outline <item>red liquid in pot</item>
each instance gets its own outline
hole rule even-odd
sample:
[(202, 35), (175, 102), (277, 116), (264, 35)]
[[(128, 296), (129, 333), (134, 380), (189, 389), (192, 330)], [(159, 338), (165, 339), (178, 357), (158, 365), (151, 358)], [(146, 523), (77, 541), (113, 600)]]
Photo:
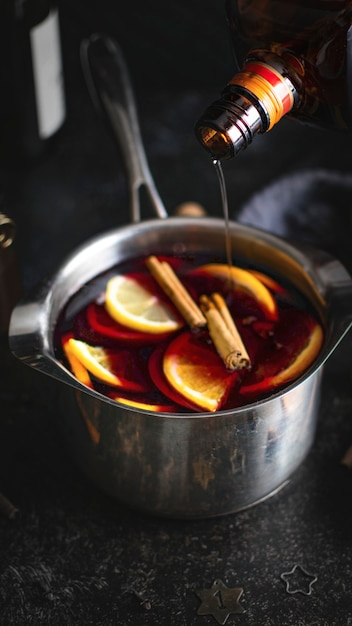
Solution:
[[(263, 270), (265, 283), (275, 301), (277, 309), (276, 318), (268, 313), (255, 296), (234, 283), (225, 283), (217, 277), (193, 271), (203, 265), (220, 261), (199, 256), (180, 258), (167, 258), (184, 285), (196, 300), (202, 293), (222, 292), (251, 359), (251, 369), (228, 373), (206, 331), (192, 333), (186, 326), (170, 334), (156, 335), (137, 331), (117, 323), (109, 315), (104, 307), (105, 289), (108, 279), (117, 274), (138, 274), (140, 280), (150, 286), (152, 278), (142, 259), (134, 260), (121, 264), (97, 277), (80, 290), (67, 304), (58, 321), (55, 333), (55, 349), (57, 358), (70, 370), (63, 346), (68, 337), (73, 337), (89, 345), (104, 348), (109, 355), (111, 367), (123, 383), (118, 385), (108, 384), (88, 373), (88, 385), (103, 395), (119, 401), (136, 402), (138, 407), (160, 412), (188, 413), (192, 411), (205, 412), (202, 408), (183, 395), (166, 380), (163, 370), (163, 358), (166, 350), (179, 349), (185, 357), (190, 356), (196, 364), (199, 355), (200, 376), (204, 376), (208, 366), (210, 378), (222, 368), (227, 390), (216, 410), (230, 409), (263, 399), (293, 380), (295, 376), (280, 384), (280, 375), (305, 348), (313, 329), (321, 326), (311, 306), (297, 290), (276, 277), (271, 277)], [(155, 282), (156, 293), (160, 291)]]

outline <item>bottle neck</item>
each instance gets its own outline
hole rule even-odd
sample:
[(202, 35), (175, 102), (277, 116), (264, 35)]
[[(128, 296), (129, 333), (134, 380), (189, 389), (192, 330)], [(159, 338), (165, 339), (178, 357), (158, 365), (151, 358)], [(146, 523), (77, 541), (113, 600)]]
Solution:
[(232, 78), (225, 89), (220, 99), (212, 104), (198, 121), (195, 128), (196, 136), (205, 149), (216, 159), (226, 159), (231, 158), (250, 144), (256, 134), (269, 131), (285, 115), (291, 111), (298, 99), (298, 94), (294, 85), (290, 79), (281, 60), (273, 57), (266, 61), (258, 60), (253, 58), (248, 60), (241, 71)]

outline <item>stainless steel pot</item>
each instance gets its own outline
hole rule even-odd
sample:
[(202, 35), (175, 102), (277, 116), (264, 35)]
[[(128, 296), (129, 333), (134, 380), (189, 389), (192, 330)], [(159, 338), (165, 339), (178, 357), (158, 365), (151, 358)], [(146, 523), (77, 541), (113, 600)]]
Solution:
[[(150, 174), (145, 172), (146, 162), (137, 155), (135, 159), (128, 157), (135, 223), (106, 233), (85, 244), (68, 258), (58, 271), (34, 297), (22, 301), (13, 311), (9, 334), (10, 347), (14, 354), (25, 363), (61, 382), (62, 422), (72, 454), (81, 469), (106, 492), (129, 506), (144, 512), (175, 518), (200, 518), (224, 515), (260, 502), (282, 487), (306, 456), (314, 440), (324, 363), (352, 324), (352, 280), (342, 265), (335, 259), (317, 249), (304, 249), (263, 231), (235, 223), (230, 224), (232, 247), (241, 258), (279, 272), (305, 294), (315, 307), (325, 329), (324, 345), (314, 365), (298, 380), (267, 399), (237, 409), (215, 413), (159, 414), (135, 409), (117, 403), (82, 385), (56, 358), (53, 345), (53, 332), (58, 316), (70, 297), (93, 277), (120, 262), (139, 255), (207, 252), (217, 254), (224, 249), (224, 225), (222, 219), (210, 218), (173, 217), (139, 222), (138, 187), (145, 183), (150, 190)], [(130, 131), (130, 99), (127, 108), (108, 96), (106, 89), (104, 97)], [(167, 217), (161, 201), (152, 187), (151, 198), (159, 217)], [(103, 45), (118, 56), (120, 70), (122, 61), (115, 43), (103, 37)]]

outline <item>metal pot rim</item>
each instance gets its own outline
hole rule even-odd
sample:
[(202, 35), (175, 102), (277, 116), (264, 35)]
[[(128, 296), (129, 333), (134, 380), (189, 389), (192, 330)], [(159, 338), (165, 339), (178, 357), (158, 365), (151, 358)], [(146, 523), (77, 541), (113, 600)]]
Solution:
[[(58, 313), (76, 290), (102, 271), (110, 268), (106, 259), (117, 243), (124, 246), (124, 258), (133, 256), (134, 247), (130, 243), (144, 241), (147, 235), (154, 245), (160, 246), (161, 236), (164, 246), (166, 233), (172, 240), (177, 232), (181, 232), (187, 241), (192, 241), (194, 246), (203, 236), (222, 237), (224, 232), (223, 220), (211, 217), (194, 218), (188, 217), (169, 217), (165, 219), (153, 219), (113, 229), (91, 239), (72, 252), (51, 279), (44, 284), (31, 299), (19, 303), (12, 315), (9, 334), (11, 349), (21, 360), (104, 402), (109, 402), (108, 398), (85, 387), (56, 360), (53, 349), (52, 336)], [(242, 250), (247, 246), (250, 250), (246, 257), (262, 255), (267, 261), (275, 252), (273, 261), (286, 264), (291, 274), (290, 279), (301, 283), (309, 298), (313, 301), (325, 327), (326, 337), (322, 351), (312, 366), (298, 379), (262, 400), (224, 411), (218, 411), (215, 415), (225, 415), (239, 414), (243, 411), (265, 405), (291, 391), (316, 372), (325, 362), (350, 327), (352, 320), (352, 280), (342, 265), (325, 252), (298, 244), (294, 245), (282, 238), (251, 226), (230, 222), (230, 228), (233, 245)], [(160, 417), (185, 418), (185, 416), (197, 419), (210, 415), (203, 413), (159, 413)], [(155, 414), (119, 404), (111, 400), (114, 404), (134, 413)], [(74, 280), (68, 292), (66, 287), (70, 277), (79, 274), (81, 281), (79, 285)], [(100, 269), (93, 263), (87, 264), (86, 259), (100, 258)], [(82, 267), (86, 267), (86, 273), (82, 272)], [(26, 318), (26, 328), (22, 327)]]

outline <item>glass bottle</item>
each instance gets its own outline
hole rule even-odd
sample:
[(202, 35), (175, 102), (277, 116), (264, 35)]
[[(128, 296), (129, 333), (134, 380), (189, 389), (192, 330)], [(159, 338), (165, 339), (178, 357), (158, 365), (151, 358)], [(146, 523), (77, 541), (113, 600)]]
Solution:
[(0, 111), (0, 159), (5, 162), (19, 159), (35, 157), (43, 153), (64, 123), (66, 115), (66, 107), (63, 77), (60, 30), (58, 8), (54, 0), (2, 0), (0, 10), (0, 80), (1, 88)]
[(352, 0), (226, 0), (226, 11), (236, 64), (239, 69), (222, 92), (221, 97), (207, 108), (195, 125), (196, 138), (215, 160), (230, 159), (249, 145), (257, 134), (269, 131), (286, 115), (311, 125), (325, 128), (348, 130), (352, 128)]

